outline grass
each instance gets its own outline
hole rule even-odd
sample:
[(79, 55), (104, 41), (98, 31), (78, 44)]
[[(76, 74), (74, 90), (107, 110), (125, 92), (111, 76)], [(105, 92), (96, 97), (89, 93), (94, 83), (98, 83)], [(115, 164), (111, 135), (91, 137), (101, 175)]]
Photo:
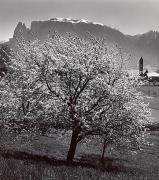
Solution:
[[(113, 180), (155, 180), (159, 179), (159, 130), (159, 98), (150, 98), (148, 101), (150, 102), (150, 106), (152, 109), (152, 115), (154, 116), (154, 120), (155, 124), (151, 125), (150, 130), (150, 138), (150, 142), (153, 143), (153, 146), (144, 146), (142, 151), (137, 154), (133, 155), (120, 151), (114, 151), (111, 153), (107, 152), (107, 157), (105, 163), (105, 168), (101, 168), (100, 160), (100, 156), (101, 152), (99, 147), (87, 147), (80, 145), (79, 146), (75, 157), (76, 165), (70, 166), (67, 165), (65, 160), (68, 149), (68, 145), (63, 143), (55, 136), (52, 138), (45, 137), (41, 137), (31, 143), (19, 144), (15, 141), (11, 143), (7, 144), (7, 148), (9, 148), (12, 150), (17, 150), (27, 152), (32, 154), (36, 154), (38, 161), (33, 160), (29, 159), (21, 160), (21, 158), (8, 158), (0, 157), (0, 180), (77, 180), (104, 180), (108, 179)], [(48, 163), (47, 159), (54, 159), (62, 163)], [(109, 172), (107, 172), (109, 163), (113, 166), (114, 170)], [(38, 155), (45, 157), (48, 157), (44, 160), (39, 161)]]
[[(144, 180), (157, 180), (159, 177), (159, 150), (159, 131), (155, 131), (151, 133), (150, 137), (150, 141), (155, 145), (151, 146), (145, 146), (142, 151), (137, 154), (132, 156), (132, 155), (120, 152), (115, 152), (115, 151), (111, 154), (107, 154), (109, 158), (106, 159), (106, 163), (111, 162), (114, 167), (118, 167), (118, 169), (110, 172), (100, 168), (99, 169), (88, 166), (84, 166), (80, 163), (75, 166), (68, 166), (65, 164), (50, 164), (46, 162), (42, 161), (23, 160), (10, 158), (9, 159), (1, 157), (0, 160), (0, 180), (47, 180), (97, 180), (95, 179), (102, 180), (108, 179), (117, 180), (136, 180), (140, 179)], [(43, 141), (37, 140), (34, 143), (36, 151), (33, 151), (40, 154), (40, 146), (43, 152), (44, 146), (50, 154), (50, 158), (54, 156), (59, 159), (63, 159), (64, 155), (63, 153), (68, 149), (55, 139), (46, 138), (45, 136), (40, 139)], [(82, 157), (82, 162), (86, 162), (94, 165), (99, 165), (100, 152), (97, 146), (92, 149), (91, 147), (85, 147), (79, 146), (77, 153), (75, 158), (76, 162), (81, 160)], [(59, 151), (58, 153), (54, 154), (55, 151)]]
[(60, 166), (60, 167), (53, 166), (49, 166), (42, 164), (38, 164), (30, 163), (23, 161), (19, 161), (17, 164), (17, 161), (11, 160), (6, 160), (1, 158), (1, 164), (3, 164), (4, 165), (0, 167), (0, 179), (3, 180), (98, 180), (96, 179), (103, 180), (107, 179), (114, 180), (125, 180), (129, 179), (132, 180), (143, 179), (146, 177), (145, 176), (139, 173), (135, 173), (129, 172), (126, 173), (122, 172), (117, 173), (109, 172), (104, 172), (97, 170), (89, 168), (75, 167)]

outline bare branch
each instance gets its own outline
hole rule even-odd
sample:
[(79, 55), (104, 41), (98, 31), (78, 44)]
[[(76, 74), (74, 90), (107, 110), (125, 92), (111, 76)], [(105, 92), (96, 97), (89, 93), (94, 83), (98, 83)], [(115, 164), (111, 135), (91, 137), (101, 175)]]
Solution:
[(91, 80), (88, 78), (86, 78), (85, 83), (84, 81), (82, 88), (81, 86), (80, 91), (78, 91), (74, 99), (74, 103), (76, 104), (76, 102), (81, 93), (82, 93), (89, 82)]

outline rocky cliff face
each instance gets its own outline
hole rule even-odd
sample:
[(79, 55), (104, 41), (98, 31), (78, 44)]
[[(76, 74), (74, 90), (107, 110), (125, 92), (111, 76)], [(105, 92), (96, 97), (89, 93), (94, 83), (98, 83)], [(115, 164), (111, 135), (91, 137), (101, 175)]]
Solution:
[(26, 28), (25, 24), (19, 22), (14, 32), (13, 38), (9, 41), (10, 47), (14, 48), (15, 46), (18, 38), (22, 37), (27, 40), (31, 40), (38, 39), (42, 41), (49, 37), (47, 36), (50, 34), (54, 31), (57, 31), (61, 33), (69, 32), (73, 32), (83, 37), (85, 37), (87, 32), (89, 32), (96, 37), (104, 38), (109, 42), (116, 44), (120, 47), (126, 52), (130, 54), (131, 54), (132, 60), (137, 67), (138, 65), (138, 60), (142, 55), (145, 61), (145, 64), (149, 64), (153, 66), (159, 66), (159, 33), (152, 31), (149, 32), (145, 34), (133, 36), (129, 36), (125, 35), (119, 31), (111, 28), (102, 24), (90, 22), (84, 20), (74, 19), (54, 18), (47, 21), (33, 21), (30, 28)]
[(25, 24), (21, 22), (19, 22), (14, 31), (13, 38), (10, 39), (9, 42), (10, 47), (13, 47), (11, 48), (15, 47), (19, 40), (19, 39), (23, 37), (25, 40), (29, 40), (33, 39), (33, 35), (32, 37), (31, 32), (29, 28), (26, 28)]
[(123, 46), (126, 46), (128, 42), (128, 38), (123, 34), (119, 31), (106, 26), (101, 24), (90, 22), (83, 20), (67, 19), (55, 18), (48, 21), (32, 21), (30, 29), (26, 28), (25, 24), (24, 24), (20, 22), (15, 29), (13, 37), (13, 38), (9, 40), (12, 47), (16, 43), (16, 39), (20, 38), (21, 35), (24, 39), (30, 40), (36, 38), (43, 41), (44, 40), (49, 36), (47, 35), (53, 32), (53, 31), (57, 31), (61, 33), (70, 32), (74, 32), (82, 36), (86, 35), (87, 32), (89, 32), (96, 37), (105, 38), (109, 41), (120, 44)]

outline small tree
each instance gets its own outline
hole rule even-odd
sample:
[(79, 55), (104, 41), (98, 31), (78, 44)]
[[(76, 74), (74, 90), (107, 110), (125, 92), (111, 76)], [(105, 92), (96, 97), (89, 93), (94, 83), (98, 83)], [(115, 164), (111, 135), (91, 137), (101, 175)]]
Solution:
[(117, 88), (118, 81), (115, 85), (117, 101), (114, 102), (113, 107), (109, 113), (107, 118), (107, 122), (104, 127), (103, 134), (100, 135), (98, 139), (103, 144), (101, 160), (104, 161), (105, 153), (106, 148), (110, 145), (114, 147), (114, 148), (121, 149), (121, 148), (128, 151), (133, 151), (140, 150), (142, 145), (148, 143), (148, 141), (146, 141), (147, 134), (145, 126), (149, 123), (150, 115), (150, 111), (147, 104), (144, 103), (144, 97), (141, 92), (138, 92), (136, 88), (140, 84), (137, 79), (131, 79), (128, 77), (124, 77), (124, 80), (120, 79), (120, 87)]

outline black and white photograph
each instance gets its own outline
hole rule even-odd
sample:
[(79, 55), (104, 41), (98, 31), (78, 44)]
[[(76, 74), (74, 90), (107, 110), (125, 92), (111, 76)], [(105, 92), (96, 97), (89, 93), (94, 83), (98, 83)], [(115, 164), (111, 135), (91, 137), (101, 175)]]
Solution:
[(0, 0), (0, 180), (159, 180), (159, 0)]

